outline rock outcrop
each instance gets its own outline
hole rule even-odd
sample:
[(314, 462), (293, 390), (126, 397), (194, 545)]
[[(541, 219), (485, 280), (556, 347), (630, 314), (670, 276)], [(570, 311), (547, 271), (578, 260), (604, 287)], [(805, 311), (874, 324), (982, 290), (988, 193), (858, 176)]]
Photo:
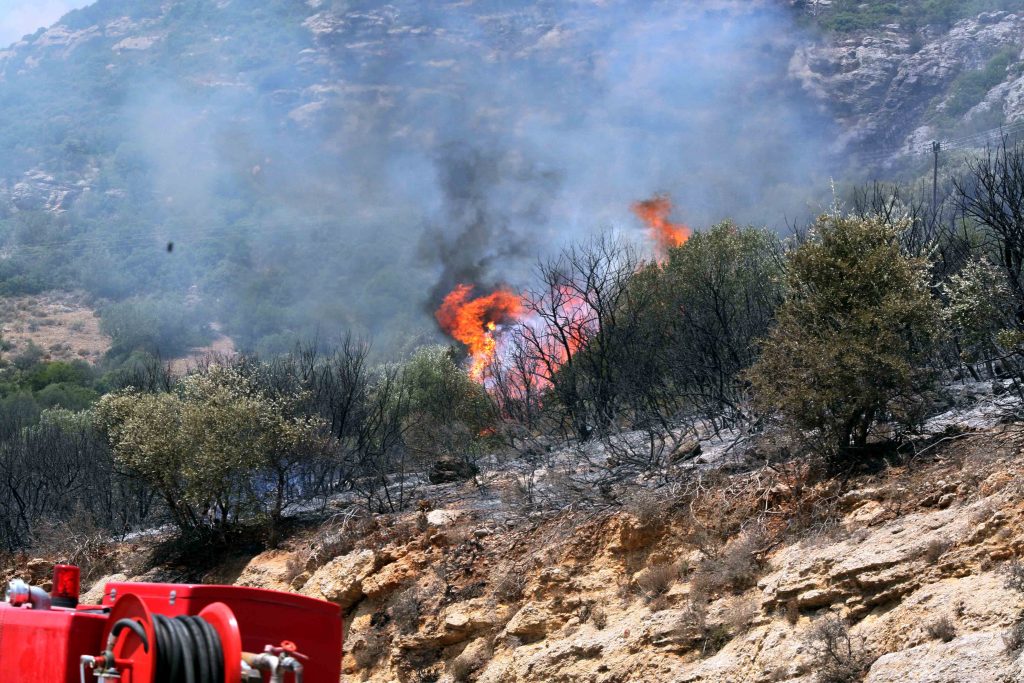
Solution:
[[(662, 514), (621, 512), (589, 518), (546, 517), (523, 526), (490, 524), (464, 508), (410, 514), (408, 537), (398, 534), (386, 547), (358, 548), (311, 570), (300, 592), (339, 603), (347, 613), (344, 671), (356, 681), (475, 681), (487, 683), (576, 682), (767, 683), (781, 681), (814, 682), (823, 664), (815, 635), (830, 618), (846, 624), (851, 649), (863, 655), (868, 683), (1009, 682), (1019, 680), (1024, 660), (1007, 648), (1005, 637), (1022, 619), (1024, 596), (1007, 582), (1009, 562), (1024, 554), (1024, 474), (1024, 436), (987, 434), (975, 437), (971, 446), (941, 454), (932, 464), (854, 482), (843, 491), (827, 488), (831, 507), (815, 512), (821, 519), (801, 533), (784, 532), (758, 554), (759, 577), (745, 584), (713, 574), (735, 572), (730, 554), (750, 545), (727, 539), (714, 551), (668, 503)], [(283, 586), (286, 553), (276, 551), (253, 558), (237, 580), (247, 585)], [(758, 496), (783, 510), (795, 488), (781, 481), (759, 482)]]

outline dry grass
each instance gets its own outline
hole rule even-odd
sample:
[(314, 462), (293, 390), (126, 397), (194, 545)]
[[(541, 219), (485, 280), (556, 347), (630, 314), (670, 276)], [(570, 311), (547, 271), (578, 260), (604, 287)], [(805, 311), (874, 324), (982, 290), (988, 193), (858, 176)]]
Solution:
[(494, 598), (501, 602), (508, 603), (515, 603), (521, 600), (524, 594), (527, 583), (526, 573), (521, 569), (513, 566), (499, 572), (495, 577), (493, 583), (493, 594)]
[(924, 556), (925, 561), (929, 564), (936, 564), (949, 548), (949, 544), (947, 542), (937, 539), (932, 539), (927, 545), (925, 549)]
[(43, 349), (45, 358), (52, 360), (72, 360), (81, 359), (97, 362), (110, 347), (111, 340), (100, 331), (100, 321), (94, 310), (87, 305), (84, 295), (74, 293), (48, 292), (40, 295), (7, 298), (0, 302), (0, 331), (5, 342), (11, 345), (7, 352), (11, 356), (24, 352), (31, 343)]
[(189, 370), (201, 365), (204, 359), (209, 357), (230, 358), (236, 356), (238, 352), (233, 340), (220, 332), (218, 325), (214, 323), (211, 328), (217, 336), (213, 340), (209, 345), (192, 349), (187, 356), (181, 358), (173, 359), (169, 362), (171, 372), (176, 375), (185, 375)]
[(307, 548), (291, 554), (286, 561), (286, 570), (284, 576), (285, 583), (292, 584), (295, 579), (304, 573), (308, 564), (311, 551)]
[(667, 594), (672, 587), (681, 577), (680, 567), (678, 563), (657, 563), (649, 566), (640, 572), (636, 580), (636, 585), (641, 594), (648, 600), (652, 601)]
[(930, 638), (944, 642), (949, 642), (956, 637), (956, 629), (954, 624), (948, 616), (943, 616), (938, 619), (927, 626), (926, 631)]
[(594, 627), (599, 630), (603, 630), (607, 625), (608, 619), (606, 611), (599, 605), (592, 608), (590, 615), (590, 620)]
[(80, 568), (82, 588), (86, 590), (98, 579), (118, 569), (118, 563), (113, 552), (114, 546), (108, 532), (98, 527), (88, 515), (80, 512), (74, 514), (69, 520), (41, 524), (35, 533), (34, 554), (52, 559), (56, 562), (74, 564)]
[(419, 627), (419, 621), (421, 608), (418, 588), (413, 585), (393, 595), (388, 608), (388, 613), (394, 626), (400, 633), (407, 634), (416, 632)]
[(808, 637), (808, 644), (817, 674), (817, 683), (854, 683), (861, 680), (875, 658), (867, 649), (862, 639), (851, 635), (845, 622), (834, 615), (828, 615), (819, 619), (810, 630)]
[(800, 609), (798, 600), (794, 597), (789, 599), (785, 604), (785, 614), (787, 622), (791, 625), (796, 625), (800, 618)]
[(724, 614), (724, 621), (733, 636), (741, 634), (749, 630), (758, 613), (758, 605), (752, 598), (736, 597), (729, 604)]

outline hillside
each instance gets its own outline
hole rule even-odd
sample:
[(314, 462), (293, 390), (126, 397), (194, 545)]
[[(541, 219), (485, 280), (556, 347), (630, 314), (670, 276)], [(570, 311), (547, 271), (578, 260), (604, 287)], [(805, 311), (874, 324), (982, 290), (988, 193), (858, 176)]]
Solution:
[[(534, 255), (609, 224), (640, 238), (629, 204), (656, 192), (672, 192), (682, 217), (699, 227), (727, 217), (781, 227), (827, 206), (830, 181), (920, 172), (931, 138), (947, 140), (949, 150), (983, 143), (993, 136), (969, 137), (1020, 120), (1022, 21), (1018, 2), (928, 3), (766, 2), (663, 3), (477, 2), (428, 7), (418, 3), (176, 0), (172, 2), (100, 0), (0, 52), (0, 292), (15, 295), (54, 289), (84, 290), (100, 304), (117, 300), (189, 326), (184, 337), (159, 345), (175, 354), (210, 340), (204, 325), (218, 320), (240, 349), (273, 354), (290, 348), (296, 339), (354, 331), (373, 340), (380, 355), (396, 354), (437, 333), (430, 313), (456, 282), (527, 287)], [(128, 352), (114, 339), (115, 355)]]
[(45, 583), (40, 570), (56, 560), (79, 564), (94, 600), (105, 579), (229, 583), (299, 592), (339, 604), (345, 616), (344, 680), (389, 683), (663, 682), (1000, 683), (1024, 679), (1024, 138), (1024, 0), (649, 0), (474, 0), (446, 3), (356, 0), (98, 0), (0, 51), (0, 570)]
[[(803, 488), (802, 462), (781, 460), (763, 464), (767, 441), (755, 440), (718, 458), (713, 439), (702, 444), (707, 454), (670, 475), (671, 485), (639, 484), (624, 507), (568, 505), (554, 465), (531, 473), (515, 460), (485, 471), (473, 482), (422, 487), (419, 510), (400, 515), (366, 515), (341, 495), (323, 512), (312, 512), (280, 550), (231, 554), (219, 561), (146, 568), (146, 555), (160, 538), (141, 536), (121, 545), (81, 549), (87, 572), (119, 570), (114, 579), (218, 582), (295, 591), (336, 602), (346, 610), (345, 680), (414, 683), (429, 681), (526, 682), (690, 682), (849, 681), (859, 662), (867, 665), (866, 683), (992, 683), (1014, 681), (1020, 673), (1021, 566), (1012, 562), (1024, 549), (1020, 490), (1024, 437), (1019, 428), (976, 417), (992, 399), (966, 390), (962, 404), (935, 423), (937, 433), (911, 464)], [(523, 498), (525, 476), (553, 494), (533, 505)], [(835, 641), (825, 641), (821, 624), (842, 624)], [(836, 644), (846, 675), (822, 648)]]

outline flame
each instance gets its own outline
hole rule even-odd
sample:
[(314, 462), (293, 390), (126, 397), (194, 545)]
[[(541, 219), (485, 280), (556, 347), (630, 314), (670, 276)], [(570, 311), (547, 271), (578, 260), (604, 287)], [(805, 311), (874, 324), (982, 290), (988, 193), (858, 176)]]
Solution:
[(656, 195), (649, 199), (636, 202), (631, 206), (632, 210), (646, 225), (652, 238), (655, 242), (659, 256), (664, 258), (671, 248), (680, 246), (686, 242), (692, 233), (691, 229), (683, 224), (670, 222), (668, 218), (672, 210), (672, 201), (667, 195)]
[(435, 316), (442, 329), (453, 338), (466, 346), (470, 356), (469, 374), (475, 381), (482, 382), (486, 370), (495, 358), (497, 347), (495, 333), (498, 324), (518, 319), (522, 312), (522, 303), (520, 297), (511, 291), (500, 289), (484, 296), (471, 298), (472, 285), (459, 284), (444, 299)]

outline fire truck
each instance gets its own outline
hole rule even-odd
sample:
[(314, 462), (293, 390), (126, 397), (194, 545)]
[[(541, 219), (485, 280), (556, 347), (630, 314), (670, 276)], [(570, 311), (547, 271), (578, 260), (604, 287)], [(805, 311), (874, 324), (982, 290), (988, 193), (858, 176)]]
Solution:
[(343, 632), (339, 606), (300, 595), (261, 589), (232, 586), (116, 582), (106, 583), (100, 605), (80, 605), (80, 570), (74, 565), (55, 565), (50, 593), (16, 578), (8, 584), (4, 601), (0, 603), (0, 683), (339, 683)]

